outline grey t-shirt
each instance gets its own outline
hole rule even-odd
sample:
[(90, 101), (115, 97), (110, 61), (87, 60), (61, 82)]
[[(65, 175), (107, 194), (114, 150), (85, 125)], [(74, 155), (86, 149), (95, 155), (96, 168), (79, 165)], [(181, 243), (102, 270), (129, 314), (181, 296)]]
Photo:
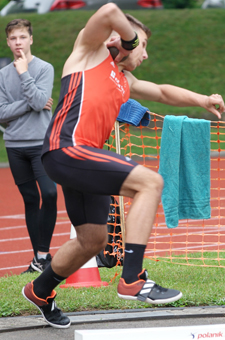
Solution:
[(36, 57), (34, 57), (28, 65), (28, 71), (20, 75), (19, 76), (13, 63), (13, 62), (6, 66), (0, 70), (0, 124), (6, 124), (6, 129), (3, 136), (6, 147), (21, 147), (42, 145), (46, 131), (52, 116), (52, 112), (43, 108), (51, 96), (52, 92), (54, 77), (54, 70), (52, 65)]

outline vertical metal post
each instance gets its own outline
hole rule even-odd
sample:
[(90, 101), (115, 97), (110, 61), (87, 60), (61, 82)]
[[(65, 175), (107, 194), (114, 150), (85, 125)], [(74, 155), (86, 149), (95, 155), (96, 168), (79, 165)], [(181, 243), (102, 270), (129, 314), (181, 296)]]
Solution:
[[(121, 225), (122, 239), (122, 243), (124, 249), (125, 243), (125, 222), (124, 205), (124, 201), (123, 196), (119, 196), (119, 200), (120, 216)], [(119, 122), (117, 121), (115, 121), (114, 128), (115, 128), (115, 132), (116, 148), (116, 152), (117, 154), (121, 154), (120, 143), (120, 137)]]

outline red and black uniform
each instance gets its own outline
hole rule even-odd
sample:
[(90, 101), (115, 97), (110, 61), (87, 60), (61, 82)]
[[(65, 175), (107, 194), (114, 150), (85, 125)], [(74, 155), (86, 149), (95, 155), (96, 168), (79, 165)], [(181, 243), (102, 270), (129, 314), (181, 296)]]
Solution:
[(136, 163), (128, 158), (107, 150), (102, 150), (105, 141), (109, 138), (111, 131), (120, 109), (121, 105), (129, 99), (129, 86), (125, 75), (119, 71), (110, 54), (101, 64), (91, 69), (71, 74), (62, 78), (59, 102), (51, 121), (45, 137), (42, 156), (44, 166), (49, 176), (57, 183), (62, 185), (66, 201), (67, 211), (74, 226), (86, 223), (106, 224), (109, 208), (109, 200), (108, 195), (119, 194), (120, 189), (123, 182)]

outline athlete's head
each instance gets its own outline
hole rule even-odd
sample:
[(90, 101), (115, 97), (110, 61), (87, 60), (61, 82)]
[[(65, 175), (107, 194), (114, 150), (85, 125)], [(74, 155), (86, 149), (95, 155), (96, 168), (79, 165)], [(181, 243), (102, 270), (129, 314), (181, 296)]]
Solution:
[(146, 50), (148, 39), (150, 38), (151, 34), (151, 33), (150, 29), (133, 16), (129, 14), (125, 14), (127, 18), (134, 30), (138, 34), (139, 40), (139, 45), (133, 50), (131, 52), (126, 60), (122, 61), (124, 69), (130, 71), (132, 71), (142, 63), (142, 61), (148, 58), (148, 55)]
[[(137, 34), (139, 39), (139, 44), (136, 48), (132, 50), (128, 56), (124, 57), (121, 61), (117, 63), (120, 68), (125, 70), (132, 71), (138, 66), (142, 63), (142, 61), (148, 58), (148, 55), (146, 50), (148, 39), (150, 38), (151, 34), (151, 33), (150, 29), (133, 16), (129, 14), (125, 14), (126, 17)], [(114, 31), (113, 31), (108, 39), (106, 43), (110, 41), (112, 43), (115, 39), (115, 37), (118, 37), (118, 33)]]

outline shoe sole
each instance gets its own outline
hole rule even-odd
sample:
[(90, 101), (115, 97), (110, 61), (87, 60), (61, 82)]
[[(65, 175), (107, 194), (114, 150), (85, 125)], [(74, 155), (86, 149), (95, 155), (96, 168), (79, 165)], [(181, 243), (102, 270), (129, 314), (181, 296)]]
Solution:
[(35, 264), (31, 263), (31, 267), (35, 270), (34, 271), (40, 272), (38, 273), (42, 273), (44, 271), (34, 265)]
[[(166, 299), (152, 300), (149, 298), (148, 298), (144, 301), (142, 302), (146, 302), (152, 304), (166, 304), (177, 301), (178, 300), (182, 297), (182, 293), (180, 292), (181, 293), (173, 297)], [(122, 299), (131, 300), (138, 300), (138, 298), (136, 296), (122, 295), (118, 293), (118, 297)]]
[(39, 306), (34, 303), (34, 302), (27, 298), (27, 297), (24, 292), (25, 287), (23, 287), (22, 292), (23, 295), (25, 299), (31, 303), (36, 307), (38, 308), (42, 315), (45, 321), (51, 326), (55, 328), (61, 328), (66, 329), (64, 328), (69, 328), (71, 324), (71, 320), (69, 323), (70, 324), (64, 325), (62, 325), (54, 324), (47, 320), (41, 309), (40, 310)]

